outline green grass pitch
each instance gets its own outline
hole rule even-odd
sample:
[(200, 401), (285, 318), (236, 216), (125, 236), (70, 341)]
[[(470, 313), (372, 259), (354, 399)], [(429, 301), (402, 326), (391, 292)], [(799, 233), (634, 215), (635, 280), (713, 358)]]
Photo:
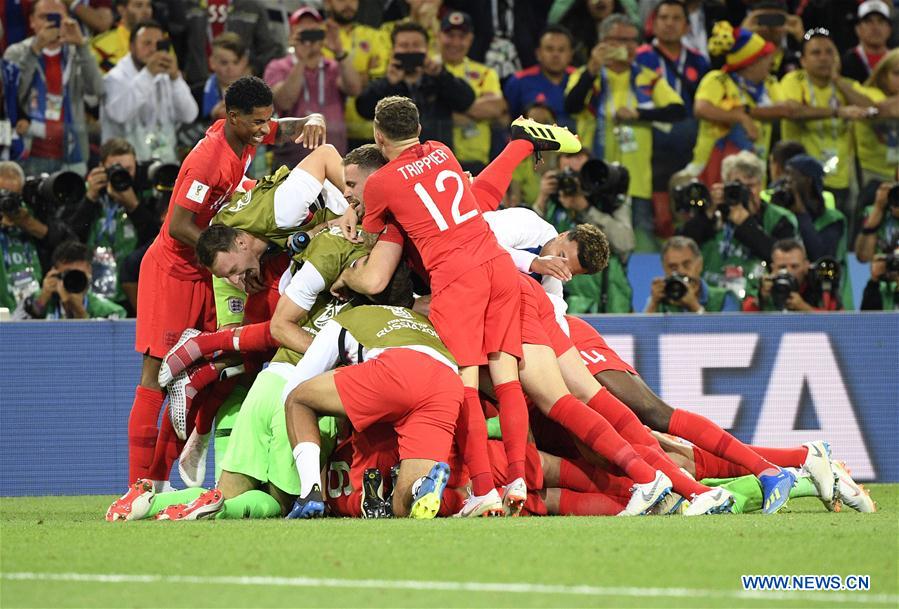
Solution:
[[(364, 521), (358, 520), (105, 523), (101, 518), (112, 497), (3, 498), (0, 503), (0, 607), (516, 607), (898, 607), (899, 485), (874, 485), (871, 492), (881, 508), (877, 514), (827, 513), (816, 499), (795, 499), (779, 515), (619, 518), (542, 518), (417, 521)], [(740, 574), (869, 574), (871, 591), (743, 593)]]

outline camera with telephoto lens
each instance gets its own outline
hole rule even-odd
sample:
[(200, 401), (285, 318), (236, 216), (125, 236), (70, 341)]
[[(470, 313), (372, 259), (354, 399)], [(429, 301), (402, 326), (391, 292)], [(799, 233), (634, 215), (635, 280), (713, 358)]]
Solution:
[(689, 290), (689, 285), (691, 281), (690, 277), (679, 273), (673, 273), (665, 278), (664, 287), (664, 297), (667, 302), (674, 303), (681, 301), (685, 297)]
[(157, 193), (172, 191), (178, 176), (180, 169), (179, 163), (165, 162), (155, 158), (138, 162), (137, 167), (135, 180), (134, 181), (138, 189), (142, 191), (149, 189)]
[(788, 209), (794, 204), (794, 197), (793, 193), (786, 185), (783, 181), (778, 181), (773, 186), (770, 196), (770, 203), (777, 205), (783, 208)]
[(26, 178), (21, 197), (25, 204), (31, 208), (39, 218), (46, 217), (55, 211), (54, 207), (62, 207), (73, 205), (81, 200), (86, 192), (84, 177), (71, 171), (59, 171), (52, 174), (43, 174)]
[(558, 192), (571, 197), (581, 191), (590, 205), (607, 214), (613, 213), (624, 201), (623, 196), (627, 193), (629, 185), (629, 173), (627, 169), (618, 163), (608, 163), (599, 159), (590, 159), (584, 164), (578, 173), (568, 168), (558, 173)]
[(106, 168), (107, 179), (110, 187), (117, 192), (123, 192), (131, 189), (134, 185), (134, 181), (128, 170), (120, 164), (116, 163)]
[(737, 205), (742, 205), (748, 209), (748, 205), (751, 198), (751, 191), (745, 185), (738, 181), (730, 181), (724, 185), (724, 193), (722, 206), (722, 213), (726, 216), (730, 208)]
[(772, 276), (771, 298), (777, 310), (786, 310), (786, 303), (789, 298), (791, 293), (799, 291), (799, 284), (795, 277), (786, 269), (782, 269)]
[(672, 196), (675, 210), (679, 212), (690, 212), (708, 207), (711, 201), (711, 196), (708, 188), (701, 182), (697, 179), (673, 188)]
[(72, 294), (77, 294), (85, 292), (88, 286), (88, 277), (83, 271), (76, 269), (71, 269), (60, 274), (65, 290)]
[(20, 193), (16, 193), (5, 189), (0, 189), (0, 213), (9, 214), (14, 214), (19, 208), (23, 206), (24, 201)]
[(838, 289), (842, 272), (840, 263), (833, 257), (826, 256), (821, 258), (812, 265), (810, 269), (812, 282), (816, 282), (823, 292), (836, 293)]

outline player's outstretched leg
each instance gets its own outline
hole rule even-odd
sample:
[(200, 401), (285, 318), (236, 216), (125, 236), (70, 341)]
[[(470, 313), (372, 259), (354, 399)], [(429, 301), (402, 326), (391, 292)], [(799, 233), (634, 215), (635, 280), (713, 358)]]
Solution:
[(579, 139), (565, 127), (560, 127), (556, 125), (546, 125), (530, 119), (520, 117), (512, 122), (511, 131), (512, 140), (523, 139), (530, 141), (534, 146), (535, 151), (556, 151), (564, 153), (576, 153), (581, 150), (582, 145)]
[(222, 492), (217, 488), (213, 488), (203, 493), (196, 499), (187, 504), (179, 504), (168, 507), (156, 516), (156, 520), (195, 520), (208, 518), (214, 516), (217, 512), (221, 510), (225, 500)]
[(412, 485), (412, 503), (409, 513), (410, 517), (416, 519), (432, 519), (436, 517), (440, 508), (442, 496), (450, 476), (450, 468), (448, 464), (443, 462), (436, 462), (426, 476), (420, 478)]
[(388, 518), (392, 516), (392, 511), (388, 503), (383, 496), (383, 483), (381, 471), (377, 468), (368, 468), (363, 473), (362, 482), (361, 505), (361, 512), (362, 518)]

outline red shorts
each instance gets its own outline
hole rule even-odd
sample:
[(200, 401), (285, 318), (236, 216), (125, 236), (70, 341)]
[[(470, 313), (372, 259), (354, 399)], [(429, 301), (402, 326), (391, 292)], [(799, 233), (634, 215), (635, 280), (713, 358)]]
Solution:
[[(540, 515), (546, 515), (547, 511), (544, 503), (538, 492), (544, 486), (543, 473), (539, 454), (534, 444), (528, 442), (526, 446), (525, 465), (525, 480), (528, 492), (524, 508), (525, 514)], [(499, 489), (507, 481), (508, 463), (502, 440), (488, 440), (488, 450), (494, 481)]]
[(333, 378), (348, 418), (358, 432), (363, 432), (377, 422), (391, 422), (398, 436), (400, 459), (418, 458), (445, 462), (448, 458), (463, 397), (463, 385), (460, 377), (451, 368), (429, 356), (411, 349), (393, 348), (361, 364), (338, 369)]
[(429, 317), (440, 337), (453, 355), (460, 367), (486, 365), (488, 353), (505, 352), (521, 358), (520, 294), (518, 272), (509, 256), (503, 255), (472, 269), (455, 279), (432, 296)]
[(397, 436), (390, 424), (377, 424), (368, 428), (365, 433), (353, 432), (350, 437), (342, 441), (329, 459), (326, 474), (326, 500), (334, 514), (347, 517), (361, 517), (362, 480), (365, 470), (375, 468), (381, 472), (384, 496), (389, 496), (391, 480), (390, 469), (399, 462)]
[(194, 280), (184, 280), (173, 277), (167, 267), (157, 257), (152, 245), (142, 259), (140, 270), (138, 288), (135, 348), (139, 353), (161, 358), (173, 347), (185, 329), (194, 328), (204, 331), (215, 330), (216, 326), (214, 297), (210, 277)]
[(281, 277), (288, 267), (290, 259), (285, 252), (264, 260), (261, 269), (261, 280), (266, 287), (261, 291), (248, 296), (245, 305), (243, 325), (246, 325), (268, 321), (272, 319), (277, 303), (280, 298), (279, 288)]
[(534, 291), (539, 316), (550, 342), (549, 346), (553, 348), (555, 355), (559, 357), (573, 347), (573, 342), (565, 333), (557, 321), (555, 311), (552, 302), (547, 295), (542, 286), (530, 277), (525, 277), (530, 281)]
[(576, 317), (566, 315), (570, 331), (570, 338), (579, 352), (591, 375), (606, 371), (622, 371), (637, 375), (637, 370), (619, 357), (616, 352), (609, 347), (595, 328), (585, 321)]

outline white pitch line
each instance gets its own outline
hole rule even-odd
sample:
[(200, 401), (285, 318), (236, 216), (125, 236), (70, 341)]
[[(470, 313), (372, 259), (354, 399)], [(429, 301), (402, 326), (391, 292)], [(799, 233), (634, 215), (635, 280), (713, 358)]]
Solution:
[(177, 584), (299, 587), (312, 588), (346, 588), (462, 592), (507, 593), (609, 597), (624, 597), (713, 598), (764, 601), (780, 600), (797, 601), (819, 601), (837, 603), (880, 604), (899, 605), (899, 595), (877, 594), (861, 591), (855, 593), (802, 591), (741, 591), (677, 588), (604, 587), (585, 585), (568, 586), (522, 583), (403, 580), (355, 579), (261, 576), (192, 576), (70, 573), (5, 572), (0, 575), (3, 579), (21, 581), (47, 581), (109, 583), (154, 583)]

